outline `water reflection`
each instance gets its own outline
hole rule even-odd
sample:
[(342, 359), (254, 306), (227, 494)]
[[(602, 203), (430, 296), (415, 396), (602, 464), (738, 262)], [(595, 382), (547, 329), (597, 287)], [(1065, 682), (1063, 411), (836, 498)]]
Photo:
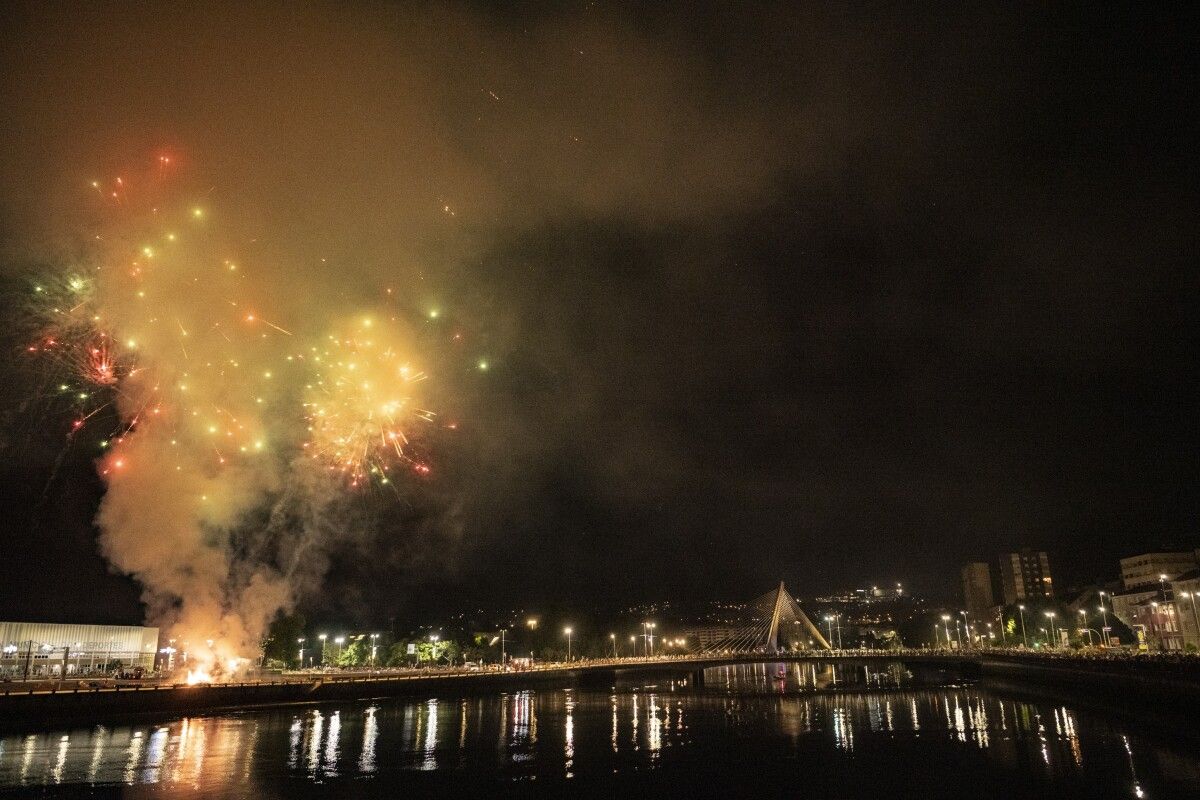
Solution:
[(833, 734), (838, 750), (853, 751), (854, 739), (854, 728), (847, 709), (840, 707), (833, 709)]
[(140, 754), (142, 749), (143, 735), (142, 731), (133, 731), (128, 749), (127, 764), (124, 773), (123, 782), (129, 784), (134, 783), (134, 777)]
[[(169, 738), (169, 729), (164, 726), (157, 729), (151, 734), (146, 761), (140, 778), (138, 782), (143, 783), (157, 783)], [(63, 736), (64, 745), (68, 741), (69, 737)], [(54, 780), (55, 784), (62, 781)]]
[(575, 701), (571, 690), (567, 690), (566, 694), (565, 709), (566, 715), (564, 731), (564, 765), (565, 777), (569, 778), (573, 777), (573, 769), (575, 755), (574, 742), (574, 712)]
[(376, 716), (377, 706), (371, 706), (365, 711), (361, 749), (358, 764), (359, 773), (366, 775), (375, 772), (375, 742), (378, 735)]
[(611, 697), (611, 748), (613, 753), (619, 752), (618, 739), (619, 720), (618, 701), (618, 696), (614, 693)]
[(662, 745), (662, 729), (658, 714), (659, 710), (657, 694), (651, 693), (648, 700), (648, 740), (647, 745), (650, 751), (652, 762), (657, 760), (658, 753)]
[(782, 694), (805, 693), (836, 690), (878, 688), (892, 688), (927, 685), (942, 685), (946, 678), (940, 674), (927, 676), (915, 675), (898, 662), (890, 663), (814, 662), (766, 662), (705, 669), (705, 686), (710, 689), (717, 689), (743, 694), (752, 692)]
[[(0, 737), (0, 788), (54, 784), (153, 784), (212, 792), (249, 792), (247, 786), (294, 781), (309, 784), (365, 779), (398, 783), (420, 773), (456, 771), (482, 781), (579, 780), (650, 770), (752, 769), (745, 764), (803, 763), (805, 770), (835, 771), (895, 752), (909, 759), (896, 769), (921, 769), (911, 756), (925, 749), (930, 766), (952, 760), (975, 772), (972, 779), (988, 780), (979, 770), (1021, 773), (1043, 789), (1070, 780), (1077, 789), (1095, 775), (1106, 787), (1122, 786), (1129, 797), (1158, 796), (1200, 791), (1200, 758), (1182, 742), (1172, 748), (1064, 706), (1021, 702), (972, 688), (825, 694), (681, 692), (648, 687), (644, 690), (605, 692), (551, 690), (466, 698), (433, 698), (183, 719), (166, 724), (99, 727)], [(792, 665), (784, 679), (810, 685), (849, 680), (878, 681), (880, 675), (855, 668), (847, 676), (828, 666)], [(777, 676), (759, 668), (751, 679), (772, 684)]]
[(312, 723), (306, 731), (307, 751), (308, 751), (307, 770), (308, 776), (314, 780), (319, 777), (321, 745), (324, 727), (324, 714), (318, 710), (312, 710)]
[(427, 771), (437, 770), (438, 703), (437, 699), (431, 699), (426, 703), (424, 722), (425, 733), (423, 744), (423, 760), (421, 764), (421, 769)]
[(57, 760), (51, 776), (51, 782), (57, 784), (61, 783), (67, 750), (69, 746), (69, 735), (63, 735), (60, 740)]

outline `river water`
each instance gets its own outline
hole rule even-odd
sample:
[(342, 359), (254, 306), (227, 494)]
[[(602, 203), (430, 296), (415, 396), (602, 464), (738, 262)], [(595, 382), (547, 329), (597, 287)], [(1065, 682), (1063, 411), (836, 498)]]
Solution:
[(0, 793), (245, 797), (373, 796), (626, 795), (641, 792), (684, 797), (1109, 797), (1136, 798), (1200, 797), (1200, 749), (1195, 738), (1163, 729), (1143, 729), (1071, 706), (1015, 698), (944, 677), (940, 686), (899, 666), (766, 665), (708, 670), (704, 689), (683, 688), (670, 683), (621, 685), (614, 690), (544, 689), (498, 694), (393, 699), (219, 714), (179, 719), (0, 735)]

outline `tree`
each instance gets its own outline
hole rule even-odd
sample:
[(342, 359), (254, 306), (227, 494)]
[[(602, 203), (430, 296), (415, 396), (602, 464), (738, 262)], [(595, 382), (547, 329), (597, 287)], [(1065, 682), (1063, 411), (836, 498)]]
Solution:
[(272, 622), (268, 630), (267, 636), (263, 644), (263, 651), (264, 661), (269, 660), (283, 662), (287, 664), (298, 663), (300, 645), (296, 640), (304, 636), (304, 630), (306, 622), (304, 616), (298, 613), (288, 614), (279, 613)]
[(448, 640), (439, 640), (435, 642), (425, 641), (417, 643), (417, 653), (419, 661), (426, 664), (445, 663), (451, 663), (459, 657), (460, 647), (456, 642)]
[(543, 647), (538, 653), (539, 660), (546, 661), (557, 662), (566, 660), (566, 650), (565, 646), (561, 648), (555, 647)]
[(490, 657), (494, 656), (497, 661), (499, 660), (499, 648), (491, 648), (472, 644), (463, 649), (462, 654), (465, 661), (478, 662)]
[(387, 667), (397, 667), (410, 666), (413, 662), (415, 657), (407, 652), (407, 642), (395, 642), (387, 651), (383, 661)]
[(365, 665), (369, 660), (370, 648), (365, 636), (360, 635), (343, 648), (336, 658), (336, 665), (340, 667), (357, 667)]

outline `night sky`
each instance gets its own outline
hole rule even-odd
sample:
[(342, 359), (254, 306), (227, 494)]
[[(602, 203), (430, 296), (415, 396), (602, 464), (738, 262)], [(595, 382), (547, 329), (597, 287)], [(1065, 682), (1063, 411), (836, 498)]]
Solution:
[[(797, 595), (895, 580), (935, 596), (955, 596), (960, 564), (1024, 546), (1048, 550), (1059, 586), (1115, 576), (1117, 558), (1148, 549), (1198, 546), (1196, 185), (1190, 19), (1144, 8), (988, 8), (688, 3), (676, 9), (579, 2), (525, 6), (336, 3), (297, 11), (265, 4), (178, 7), (5, 4), (0, 36), (0, 245), (8, 319), (20, 320), (26, 272), (50, 264), (78, 232), (80, 185), (166, 147), (186, 162), (207, 195), (294, 275), (291, 305), (314, 308), (397, 285), (421, 308), (437, 306), (470, 340), (461, 359), (430, 367), (441, 405), (461, 426), (434, 443), (436, 474), (395, 497), (365, 494), (344, 507), (355, 533), (323, 546), (329, 574), (299, 598), (309, 615), (361, 622), (482, 605), (597, 607), (662, 598), (753, 598), (782, 578)], [(6, 325), (0, 412), (0, 618), (139, 622), (138, 584), (106, 568), (91, 524), (103, 491), (86, 441), (62, 447), (70, 420), (33, 396), (38, 374), (23, 352), (27, 330)]]

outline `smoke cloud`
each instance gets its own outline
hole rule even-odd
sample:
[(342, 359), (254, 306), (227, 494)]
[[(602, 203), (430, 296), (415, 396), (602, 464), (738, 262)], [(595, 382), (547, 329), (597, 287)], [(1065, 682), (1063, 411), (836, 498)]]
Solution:
[[(104, 556), (143, 585), (150, 618), (188, 642), (194, 658), (220, 662), (252, 652), (272, 616), (318, 585), (330, 551), (356, 538), (365, 523), (349, 498), (362, 484), (386, 485), (397, 501), (434, 488), (381, 467), (396, 453), (402, 469), (426, 468), (407, 375), (430, 371), (429, 398), (451, 421), (480, 407), (478, 375), (522, 333), (471, 273), (497, 245), (553, 218), (609, 217), (644, 226), (720, 213), (763, 192), (799, 138), (794, 115), (777, 115), (767, 83), (746, 96), (744, 74), (721, 75), (699, 58), (692, 31), (677, 42), (603, 13), (572, 13), (528, 23), (501, 22), (461, 7), (323, 6), (305, 9), (264, 7), (190, 7), (148, 22), (136, 9), (31, 9), (14, 19), (17, 46), (6, 58), (5, 106), (16, 112), (25, 159), (0, 161), (14, 189), (5, 210), (8, 250), (61, 254), (82, 230), (101, 245), (92, 263), (74, 265), (88, 283), (85, 311), (96, 324), (79, 346), (91, 347), (97, 330), (112, 351), (119, 415), (129, 427), (99, 464), (109, 487), (97, 518)], [(521, 446), (513, 459), (536, 460), (536, 435), (493, 429), (480, 448)], [(448, 498), (432, 535), (454, 538), (462, 523), (462, 501)], [(396, 452), (371, 456), (376, 437)], [(51, 44), (57, 57), (43, 58), (38, 45)], [(72, 308), (74, 331), (88, 328)]]

